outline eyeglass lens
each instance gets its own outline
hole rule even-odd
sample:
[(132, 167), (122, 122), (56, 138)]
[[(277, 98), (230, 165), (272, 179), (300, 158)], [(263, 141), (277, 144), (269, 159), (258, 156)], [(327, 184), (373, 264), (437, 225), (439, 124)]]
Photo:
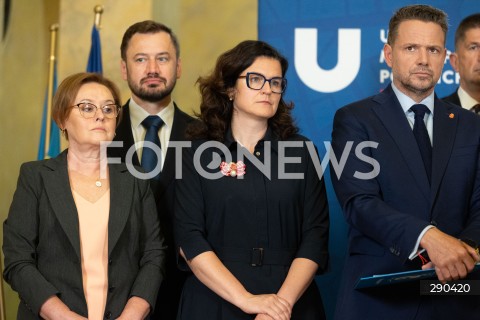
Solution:
[[(76, 105), (81, 113), (84, 118), (90, 118), (94, 117), (99, 107), (91, 103), (80, 103)], [(100, 108), (104, 116), (108, 118), (113, 118), (117, 117), (118, 113), (118, 106), (115, 104), (108, 104)]]
[(272, 92), (277, 93), (282, 93), (284, 90), (286, 86), (286, 79), (281, 77), (274, 77), (270, 79), (266, 79), (262, 74), (254, 73), (247, 73), (246, 79), (248, 87), (255, 90), (259, 90), (262, 89), (265, 84), (265, 82), (269, 82)]

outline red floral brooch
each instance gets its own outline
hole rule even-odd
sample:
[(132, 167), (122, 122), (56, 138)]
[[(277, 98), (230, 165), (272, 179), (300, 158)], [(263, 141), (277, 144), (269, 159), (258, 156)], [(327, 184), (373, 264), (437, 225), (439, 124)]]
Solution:
[(236, 162), (238, 163), (233, 162), (227, 163), (228, 162), (223, 162), (220, 164), (220, 168), (223, 175), (228, 176), (234, 177), (239, 176), (243, 176), (246, 172), (246, 168), (245, 164), (241, 161)]

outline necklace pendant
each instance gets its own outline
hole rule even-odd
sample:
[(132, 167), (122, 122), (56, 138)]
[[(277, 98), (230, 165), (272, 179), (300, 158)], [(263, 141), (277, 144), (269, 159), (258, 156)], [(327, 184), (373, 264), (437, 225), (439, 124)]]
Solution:
[(97, 187), (101, 187), (102, 186), (102, 182), (98, 180), (95, 182), (95, 184)]

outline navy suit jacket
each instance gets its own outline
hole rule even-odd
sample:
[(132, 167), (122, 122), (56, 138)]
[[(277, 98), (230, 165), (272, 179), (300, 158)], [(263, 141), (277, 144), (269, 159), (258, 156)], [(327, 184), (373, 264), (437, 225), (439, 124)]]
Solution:
[[(175, 161), (175, 150), (169, 148), (167, 152), (164, 165), (159, 179), (150, 181), (159, 212), (162, 228), (168, 245), (171, 245), (173, 240), (172, 225), (174, 201)], [(116, 135), (113, 141), (123, 141), (123, 148), (108, 148), (108, 153), (109, 157), (116, 157), (120, 158), (122, 163), (125, 162), (125, 158), (128, 151), (135, 143), (131, 127), (131, 123), (129, 109), (129, 101), (122, 107), (122, 119), (116, 130)], [(194, 119), (182, 111), (175, 105), (173, 124), (169, 141), (185, 141), (185, 131), (188, 125)], [(136, 152), (133, 153), (132, 162), (135, 165), (140, 166), (139, 158)]]
[(441, 98), (445, 101), (452, 103), (456, 105), (461, 106), (460, 98), (459, 97), (458, 93), (458, 89), (450, 95), (443, 98)]
[[(420, 297), (418, 282), (401, 286), (389, 286), (361, 291), (353, 289), (358, 279), (365, 276), (411, 270), (417, 268), (408, 258), (415, 246), (418, 236), (426, 226), (433, 224), (440, 230), (457, 238), (467, 238), (480, 243), (480, 118), (472, 113), (435, 97), (433, 124), (433, 150), (432, 181), (430, 186), (415, 138), (401, 106), (390, 85), (383, 92), (339, 109), (335, 114), (331, 146), (339, 159), (348, 141), (354, 141), (340, 179), (331, 168), (332, 183), (349, 227), (349, 246), (345, 264), (336, 313), (336, 319), (414, 319), (417, 312), (431, 319), (465, 319), (479, 311), (480, 297)], [(372, 159), (377, 162), (380, 170), (376, 177), (369, 179), (354, 178), (354, 174), (371, 172), (373, 167), (368, 161)], [(354, 151), (362, 141), (374, 141), (378, 146), (364, 148), (359, 156)]]
[[(154, 195), (162, 229), (168, 246), (166, 266), (166, 276), (162, 284), (158, 295), (157, 306), (151, 319), (176, 319), (176, 314), (182, 288), (188, 273), (180, 271), (177, 267), (176, 262), (176, 255), (174, 251), (173, 222), (175, 191), (175, 171), (176, 165), (175, 149), (168, 148), (162, 171), (159, 179), (149, 181)], [(108, 148), (108, 153), (109, 157), (119, 157), (123, 163), (130, 147), (134, 145), (134, 139), (131, 127), (131, 122), (129, 110), (129, 101), (122, 107), (122, 119), (116, 130), (116, 135), (114, 141), (123, 141), (123, 148)], [(185, 133), (187, 126), (195, 119), (183, 112), (175, 105), (173, 125), (170, 136), (170, 141), (186, 141)], [(140, 165), (137, 153), (135, 152), (132, 159), (133, 165)], [(182, 163), (177, 163), (180, 167)]]

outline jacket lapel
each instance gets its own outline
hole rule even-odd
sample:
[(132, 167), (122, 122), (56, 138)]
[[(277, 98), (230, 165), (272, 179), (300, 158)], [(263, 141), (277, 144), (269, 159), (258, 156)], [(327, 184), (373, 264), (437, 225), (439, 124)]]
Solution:
[[(126, 155), (131, 146), (135, 144), (131, 127), (131, 121), (129, 111), (129, 102), (128, 100), (122, 109), (122, 119), (116, 130), (116, 136), (114, 141), (123, 141), (123, 148), (109, 148), (108, 153), (110, 157), (116, 157), (121, 158), (121, 162), (125, 162)], [(170, 147), (167, 151), (165, 160), (159, 180), (152, 180), (151, 183), (156, 199), (160, 198), (174, 179), (175, 173), (175, 149)], [(178, 109), (175, 103), (174, 106), (174, 119), (169, 141), (185, 141), (185, 130), (191, 118)], [(141, 166), (140, 164), (137, 153), (134, 151), (132, 158), (133, 165)]]
[(433, 138), (432, 171), (432, 189), (431, 191), (432, 199), (435, 199), (437, 194), (452, 151), (455, 139), (456, 128), (457, 128), (459, 115), (456, 109), (444, 103), (435, 96), (435, 105), (433, 125)]
[(109, 238), (108, 243), (108, 254), (110, 255), (126, 225), (132, 206), (133, 195), (135, 195), (133, 176), (128, 171), (124, 164), (117, 165), (109, 165), (110, 185), (110, 211), (108, 227)]
[(68, 151), (66, 149), (57, 157), (50, 160), (45, 163), (45, 166), (49, 167), (51, 171), (42, 172), (42, 176), (45, 182), (45, 189), (56, 217), (70, 242), (77, 256), (80, 261), (81, 256), (80, 251), (80, 244), (79, 229), (78, 214), (71, 190), (71, 187), (69, 181), (66, 156)]
[[(71, 190), (69, 181), (66, 156), (68, 151), (66, 150), (57, 157), (46, 162), (45, 166), (49, 167), (52, 170), (41, 173), (47, 187), (45, 189), (56, 217), (70, 242), (79, 260), (81, 259), (79, 227), (78, 214)], [(133, 178), (127, 169), (125, 165), (109, 165), (110, 183), (110, 210), (108, 227), (109, 237), (108, 246), (109, 256), (124, 229), (129, 216), (132, 205), (132, 196), (134, 194), (134, 187)]]
[[(122, 117), (121, 121), (116, 129), (116, 135), (114, 141), (123, 141), (123, 147), (113, 148), (109, 148), (109, 155), (112, 156), (121, 158), (121, 162), (125, 162), (125, 158), (129, 150), (134, 144), (134, 140), (132, 131), (131, 127), (131, 123), (129, 111), (129, 100), (122, 108)], [(132, 156), (132, 163), (138, 166), (140, 165), (137, 153), (135, 151)]]
[(418, 165), (423, 163), (414, 135), (403, 110), (390, 85), (379, 95), (375, 96), (373, 100), (379, 103), (373, 110), (377, 115), (396, 144), (407, 166), (425, 198), (428, 200), (430, 199), (430, 187), (427, 175), (423, 165)]
[[(175, 152), (177, 151), (173, 148), (169, 147), (167, 151), (165, 161), (160, 177), (155, 196), (160, 198), (165, 191), (169, 185), (174, 180), (175, 172), (175, 161), (176, 157)], [(170, 136), (170, 141), (185, 141), (185, 131), (188, 123), (182, 113), (175, 104), (174, 107), (174, 119), (172, 128)]]

